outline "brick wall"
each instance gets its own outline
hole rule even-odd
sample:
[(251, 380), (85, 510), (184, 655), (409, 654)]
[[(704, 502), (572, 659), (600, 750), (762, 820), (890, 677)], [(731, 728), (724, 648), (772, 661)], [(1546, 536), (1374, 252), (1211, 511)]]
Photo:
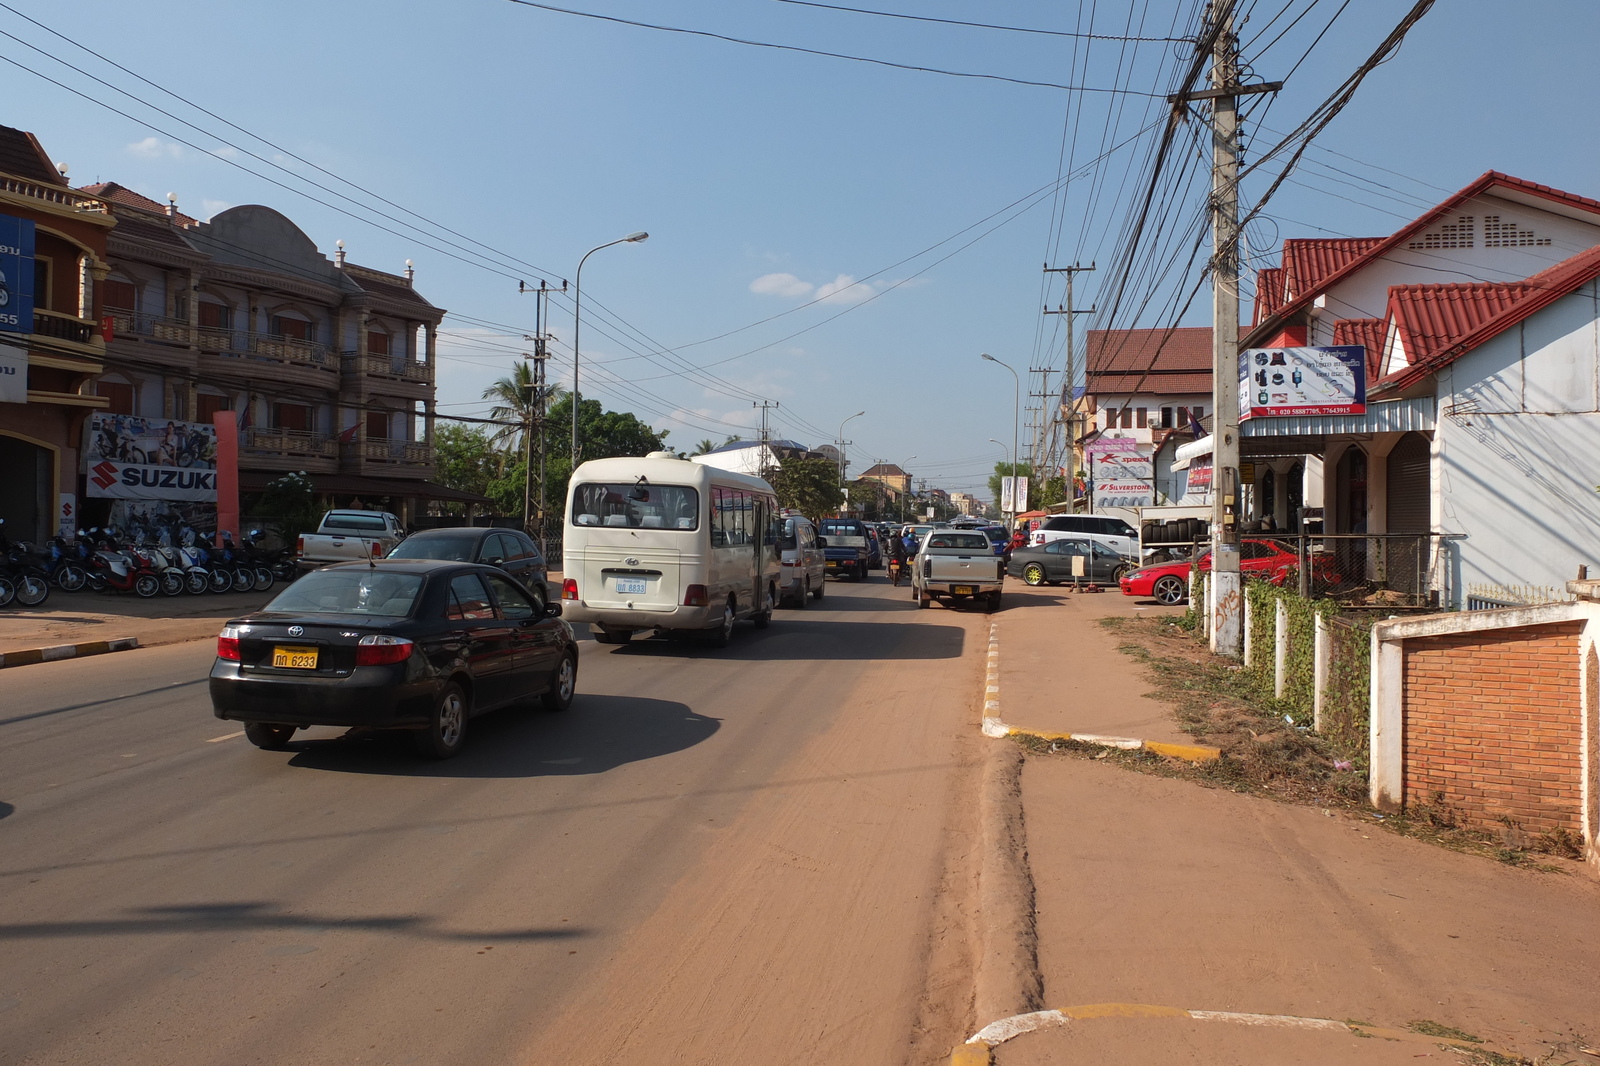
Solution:
[(1479, 827), (1494, 828), (1506, 817), (1528, 831), (1541, 832), (1559, 827), (1581, 833), (1581, 729), (1579, 636), (1583, 622), (1572, 622), (1407, 639), (1404, 643), (1404, 787), (1407, 802), (1448, 806)]

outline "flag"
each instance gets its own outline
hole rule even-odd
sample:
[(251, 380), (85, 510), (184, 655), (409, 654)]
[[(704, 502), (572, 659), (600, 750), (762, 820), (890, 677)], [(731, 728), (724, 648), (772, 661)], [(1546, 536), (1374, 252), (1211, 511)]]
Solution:
[(1189, 413), (1190, 425), (1190, 431), (1195, 439), (1197, 440), (1206, 435), (1202, 427), (1198, 417), (1192, 409)]
[(359, 429), (360, 423), (356, 422), (338, 435), (338, 441), (342, 443), (346, 443), (354, 441)]

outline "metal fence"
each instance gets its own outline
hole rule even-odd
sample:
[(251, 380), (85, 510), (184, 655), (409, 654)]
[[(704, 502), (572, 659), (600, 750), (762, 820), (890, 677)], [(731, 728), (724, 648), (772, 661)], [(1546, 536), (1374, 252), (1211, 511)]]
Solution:
[(1300, 561), (1293, 576), (1302, 596), (1333, 599), (1350, 608), (1391, 608), (1438, 609), (1453, 602), (1451, 583), (1453, 572), (1451, 542), (1460, 538), (1460, 534), (1347, 534), (1277, 535), (1272, 538), (1291, 546)]

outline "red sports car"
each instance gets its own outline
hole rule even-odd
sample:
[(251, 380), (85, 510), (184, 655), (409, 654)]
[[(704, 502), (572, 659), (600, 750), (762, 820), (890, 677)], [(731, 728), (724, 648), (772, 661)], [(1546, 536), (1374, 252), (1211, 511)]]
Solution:
[[(1149, 565), (1122, 575), (1120, 585), (1124, 595), (1152, 598), (1163, 604), (1176, 605), (1188, 599), (1190, 560)], [(1294, 548), (1277, 541), (1262, 539), (1247, 539), (1241, 542), (1241, 569), (1244, 574), (1263, 578), (1274, 585), (1282, 585), (1299, 563)], [(1311, 560), (1313, 574), (1320, 578), (1332, 578), (1332, 561), (1322, 555), (1313, 553)], [(1211, 569), (1211, 553), (1208, 549), (1198, 557), (1198, 568), (1204, 572)]]

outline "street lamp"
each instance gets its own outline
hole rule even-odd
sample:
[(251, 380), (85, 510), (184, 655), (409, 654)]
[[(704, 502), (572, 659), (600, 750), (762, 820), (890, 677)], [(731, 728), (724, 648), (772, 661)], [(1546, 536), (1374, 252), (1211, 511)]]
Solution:
[[(1010, 454), (1007, 449), (1007, 446), (1002, 442), (994, 438), (988, 438), (989, 442), (997, 444), (1002, 449), (1004, 469), (1012, 469), (1013, 466)], [(1000, 500), (997, 498), (995, 502), (997, 510), (999, 509)]]
[(580, 315), (581, 277), (583, 266), (589, 256), (600, 250), (622, 243), (637, 243), (646, 240), (650, 234), (644, 231), (639, 231), (622, 238), (597, 246), (584, 254), (579, 263), (574, 280), (574, 325), (573, 348), (574, 367), (572, 397), (573, 403), (571, 443), (571, 464), (574, 472), (578, 464), (579, 450), (579, 410), (580, 406), (579, 377), (579, 337)]
[[(1013, 436), (1009, 469), (1015, 486), (1015, 470), (1018, 453), (1017, 442), (1019, 433), (1020, 411), (1020, 379), (1014, 369), (1004, 362), (987, 353), (981, 353), (981, 358), (999, 365), (1008, 370), (1014, 378), (1014, 411)], [(1015, 504), (1015, 491), (1013, 490), (1013, 504)], [(1013, 510), (1013, 516), (1017, 513)]]
[[(866, 412), (860, 411), (844, 419), (840, 424), (836, 438), (839, 454), (839, 486), (843, 491), (845, 484), (845, 466), (846, 468), (843, 433), (845, 424), (857, 417), (863, 416)], [(848, 497), (846, 489), (846, 503), (848, 506)]]
[(901, 467), (902, 471), (906, 474), (907, 483), (905, 489), (902, 493), (902, 523), (906, 522), (906, 500), (910, 493), (910, 485), (911, 479), (909, 473), (906, 467), (910, 462), (919, 457), (916, 455), (912, 455), (907, 457)]

